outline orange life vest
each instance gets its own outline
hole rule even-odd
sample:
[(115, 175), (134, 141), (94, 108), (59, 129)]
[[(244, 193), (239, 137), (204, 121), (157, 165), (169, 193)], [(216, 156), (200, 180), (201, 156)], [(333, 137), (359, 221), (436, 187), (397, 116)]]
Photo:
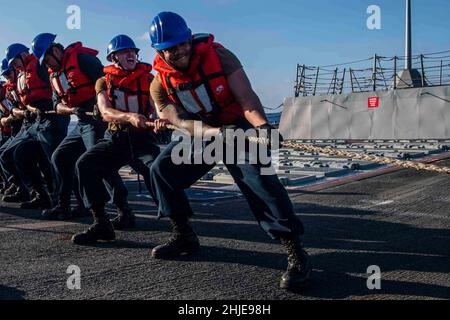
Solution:
[(29, 105), (37, 101), (46, 99), (51, 101), (52, 97), (52, 93), (51, 86), (40, 78), (38, 74), (39, 61), (34, 55), (30, 55), (24, 58), (25, 66), (24, 70), (19, 73), (17, 81), (17, 91), (21, 101), (23, 105)]
[(96, 94), (95, 89), (95, 83), (81, 72), (78, 59), (78, 54), (81, 53), (96, 56), (98, 55), (98, 51), (88, 48), (83, 47), (80, 41), (69, 46), (65, 49), (62, 61), (62, 70), (56, 71), (49, 69), (51, 86), (54, 92), (70, 107), (76, 107), (89, 100), (95, 98)]
[(163, 86), (172, 102), (181, 106), (188, 112), (196, 115), (202, 120), (210, 124), (217, 125), (229, 124), (244, 116), (242, 107), (235, 99), (231, 92), (226, 79), (219, 56), (216, 52), (216, 49), (224, 47), (219, 44), (214, 42), (214, 36), (202, 34), (193, 36), (193, 51), (189, 69), (186, 71), (179, 71), (170, 66), (157, 54), (154, 63), (154, 68), (158, 73)]
[(151, 73), (152, 69), (151, 65), (144, 63), (138, 63), (134, 71), (130, 72), (121, 69), (111, 65), (104, 68), (104, 72), (106, 77), (107, 91), (107, 95), (113, 107), (118, 110), (126, 112), (132, 112), (142, 114), (149, 117), (154, 111), (153, 105), (150, 102), (150, 95), (149, 90), (151, 82), (154, 78)]

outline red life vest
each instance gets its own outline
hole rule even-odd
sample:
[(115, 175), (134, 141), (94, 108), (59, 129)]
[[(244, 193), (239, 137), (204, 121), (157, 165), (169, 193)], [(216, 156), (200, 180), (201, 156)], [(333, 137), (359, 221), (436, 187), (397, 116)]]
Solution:
[(21, 102), (21, 101), (17, 92), (16, 84), (14, 83), (9, 83), (9, 81), (6, 85), (6, 97), (8, 100), (8, 101), (12, 103), (12, 107), (19, 108), (23, 108)]
[(34, 55), (30, 55), (24, 58), (25, 66), (24, 70), (19, 73), (17, 81), (17, 91), (19, 95), (21, 102), (25, 105), (29, 105), (37, 101), (46, 99), (47, 100), (52, 100), (52, 93), (50, 85), (41, 79), (38, 74), (39, 61)]
[[(7, 88), (5, 83), (0, 83), (0, 88), (1, 86), (0, 93), (0, 118), (7, 117), (9, 116), (10, 112), (10, 107), (6, 105), (7, 103), (11, 104), (7, 98), (6, 95)], [(11, 128), (10, 126), (4, 127), (4, 126), (0, 124), (0, 129), (3, 136), (10, 136), (11, 134)]]
[(15, 90), (15, 88), (14, 84), (8, 82), (3, 85), (1, 90), (0, 99), (0, 107), (4, 110), (4, 116), (8, 116), (13, 108), (19, 105), (19, 98)]
[(62, 61), (62, 70), (56, 71), (49, 69), (51, 86), (54, 92), (70, 107), (74, 108), (91, 99), (95, 98), (96, 94), (95, 89), (95, 83), (82, 73), (79, 64), (78, 57), (78, 53), (89, 54), (94, 56), (98, 56), (98, 51), (88, 48), (83, 47), (80, 41), (69, 46), (65, 49)]
[(1, 117), (5, 116), (5, 113), (7, 117), (7, 114), (9, 110), (9, 109), (5, 104), (5, 100), (7, 100), (6, 95), (6, 87), (5, 83), (1, 82), (0, 83), (0, 111)]
[(161, 82), (169, 97), (175, 104), (180, 105), (188, 112), (195, 114), (202, 120), (213, 125), (220, 125), (229, 124), (244, 116), (242, 107), (235, 99), (230, 90), (218, 55), (216, 49), (224, 47), (219, 44), (214, 42), (214, 35), (193, 35), (193, 51), (190, 66), (187, 71), (180, 71), (176, 70), (167, 64), (164, 59), (157, 55), (154, 62), (154, 69), (158, 71)]
[(107, 95), (111, 103), (114, 108), (121, 111), (138, 113), (147, 116), (149, 116), (155, 111), (150, 101), (150, 95), (149, 90), (151, 82), (154, 78), (151, 73), (152, 69), (151, 65), (144, 63), (138, 63), (134, 71), (130, 72), (121, 69), (111, 65), (104, 68), (104, 72), (106, 77), (107, 91)]

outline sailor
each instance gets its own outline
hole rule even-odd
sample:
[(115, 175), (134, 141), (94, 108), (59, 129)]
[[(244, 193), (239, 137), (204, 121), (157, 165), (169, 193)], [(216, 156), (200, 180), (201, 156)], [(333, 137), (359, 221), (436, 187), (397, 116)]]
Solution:
[[(6, 83), (0, 81), (0, 119), (6, 119), (3, 121), (4, 123), (9, 116), (9, 111), (10, 113), (7, 103), (10, 103), (9, 102), (6, 97)], [(5, 125), (0, 122), (0, 148), (11, 136), (11, 128), (9, 125)]]
[[(11, 127), (9, 123), (8, 124), (8, 119), (10, 114), (11, 104), (6, 96), (7, 87), (7, 83), (0, 81), (0, 136), (1, 134), (0, 143), (0, 153), (2, 148), (11, 138)], [(4, 175), (3, 170), (0, 169), (0, 192), (3, 192), (8, 186), (8, 178)]]
[[(194, 122), (201, 122), (204, 133), (226, 136), (227, 128), (255, 129), (259, 133), (270, 133), (275, 130), (269, 125), (260, 100), (253, 90), (240, 62), (235, 55), (214, 40), (214, 36), (209, 34), (193, 35), (182, 16), (171, 12), (162, 12), (156, 16), (152, 22), (150, 32), (152, 46), (157, 53), (153, 66), (158, 73), (151, 85), (151, 94), (160, 118), (167, 120), (174, 125), (194, 135)], [(295, 216), (292, 204), (286, 191), (276, 174), (261, 175), (261, 164), (250, 164), (248, 161), (244, 164), (225, 162), (226, 166), (245, 197), (260, 226), (271, 238), (280, 240), (288, 254), (288, 268), (281, 278), (280, 286), (285, 289), (294, 290), (304, 287), (308, 282), (311, 271), (311, 263), (302, 243), (304, 228), (302, 222)], [(199, 240), (188, 220), (193, 213), (184, 189), (193, 184), (213, 168), (215, 164), (175, 164), (171, 157), (172, 152), (179, 142), (175, 140), (164, 150), (153, 164), (151, 172), (152, 196), (157, 200), (159, 217), (169, 217), (173, 224), (173, 237), (165, 244), (156, 247), (150, 252), (153, 257), (159, 259), (172, 258), (180, 255), (193, 253), (199, 250)]]
[[(4, 174), (9, 177), (10, 188), (4, 192), (3, 202), (20, 202), (23, 209), (39, 206), (50, 206), (50, 199), (45, 185), (52, 187), (51, 165), (38, 140), (38, 131), (37, 114), (30, 111), (24, 103), (40, 104), (44, 103), (45, 90), (43, 84), (48, 77), (46, 70), (41, 70), (36, 77), (36, 68), (30, 73), (31, 63), (27, 70), (24, 66), (26, 61), (32, 63), (26, 46), (16, 43), (8, 47), (6, 57), (11, 79), (14, 79), (14, 84), (11, 83), (8, 89), (8, 96), (13, 105), (11, 112), (12, 118), (21, 119), (22, 123), (20, 130), (6, 146), (0, 156), (0, 161)], [(33, 182), (38, 190), (33, 190), (34, 197), (30, 203), (30, 193), (28, 189)], [(14, 60), (20, 57), (17, 69)], [(27, 85), (32, 91), (24, 89)], [(28, 98), (24, 95), (28, 91)], [(46, 179), (42, 180), (42, 173)], [(31, 74), (35, 75), (32, 79)], [(30, 77), (26, 78), (28, 73)]]
[[(59, 43), (55, 43), (56, 35), (49, 33), (41, 33), (33, 40), (32, 51), (35, 57), (49, 69), (50, 81), (53, 92), (53, 103), (54, 111), (59, 115), (76, 115), (78, 121), (72, 132), (68, 134), (54, 152), (51, 159), (57, 182), (56, 191), (58, 200), (56, 206), (42, 212), (42, 216), (47, 219), (54, 219), (65, 220), (90, 214), (85, 208), (75, 187), (75, 193), (78, 203), (74, 210), (70, 209), (71, 195), (75, 185), (77, 185), (74, 173), (76, 160), (87, 150), (94, 146), (103, 136), (106, 129), (106, 123), (93, 116), (96, 102), (95, 82), (103, 76), (103, 65), (97, 57), (98, 51), (84, 47), (81, 42), (74, 43), (65, 48)], [(118, 172), (107, 178), (108, 184), (114, 186), (114, 199), (119, 211), (130, 211), (126, 200), (127, 192)]]
[(16, 147), (14, 154), (14, 159), (16, 167), (22, 181), (28, 190), (23, 194), (27, 195), (32, 190), (35, 196), (31, 200), (21, 204), (21, 208), (26, 209), (46, 209), (51, 207), (51, 200), (47, 186), (55, 186), (54, 175), (50, 181), (44, 181), (41, 172), (44, 168), (40, 168), (34, 155), (38, 155), (46, 161), (46, 167), (51, 168), (50, 163), (51, 157), (54, 151), (67, 134), (67, 130), (70, 119), (70, 116), (57, 116), (46, 112), (53, 110), (52, 103), (52, 93), (48, 73), (45, 67), (40, 65), (38, 59), (33, 55), (29, 53), (29, 49), (25, 46), (21, 44), (13, 44), (7, 48), (7, 57), (9, 65), (13, 67), (19, 72), (17, 82), (17, 91), (22, 105), (27, 109), (23, 110), (25, 117), (29, 117), (29, 113), (34, 113), (36, 116), (36, 121), (25, 134), (24, 139)]
[[(16, 82), (16, 71), (8, 66), (8, 60), (3, 59), (1, 67), (1, 75), (7, 80), (2, 88), (2, 97), (0, 103), (4, 111), (4, 115), (1, 119), (1, 124), (2, 128), (9, 128), (10, 132), (10, 137), (0, 146), (0, 156), (6, 149), (14, 138), (20, 131), (22, 124), (22, 119), (15, 118), (11, 111), (16, 105), (18, 98), (15, 88)], [(0, 194), (10, 195), (16, 192), (16, 186), (9, 183), (10, 176), (6, 174), (0, 165), (0, 172), (3, 182), (2, 186), (0, 189)]]
[[(83, 197), (86, 208), (92, 209), (94, 223), (87, 231), (74, 235), (72, 239), (75, 244), (83, 245), (94, 243), (98, 240), (110, 241), (116, 239), (113, 225), (108, 218), (104, 207), (110, 198), (101, 180), (128, 164), (134, 163), (135, 170), (142, 175), (148, 189), (150, 182), (150, 168), (159, 151), (150, 123), (159, 122), (151, 118), (154, 111), (153, 103), (149, 93), (150, 84), (153, 78), (151, 65), (139, 62), (138, 57), (139, 50), (131, 38), (125, 35), (118, 35), (112, 39), (108, 46), (107, 53), (107, 58), (112, 64), (104, 68), (105, 77), (98, 79), (96, 86), (98, 107), (104, 120), (108, 123), (108, 129), (105, 134), (105, 138), (81, 156), (76, 165), (77, 175), (80, 186), (80, 193)], [(135, 218), (131, 211), (116, 218), (113, 222), (116, 228), (121, 228), (134, 224)]]

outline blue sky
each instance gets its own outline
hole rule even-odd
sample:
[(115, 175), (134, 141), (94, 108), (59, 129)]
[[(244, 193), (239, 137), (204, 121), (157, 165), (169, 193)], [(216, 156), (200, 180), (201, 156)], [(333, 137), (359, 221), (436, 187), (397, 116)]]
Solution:
[[(43, 32), (52, 32), (58, 34), (58, 41), (64, 45), (81, 40), (85, 45), (99, 50), (102, 61), (106, 64), (105, 53), (107, 44), (112, 37), (121, 33), (131, 35), (141, 49), (142, 61), (153, 62), (154, 53), (145, 34), (154, 15), (161, 11), (174, 11), (182, 15), (187, 21), (194, 33), (204, 32), (213, 33), (218, 41), (231, 50), (239, 57), (265, 107), (272, 108), (278, 106), (285, 96), (292, 96), (297, 63), (312, 65), (326, 65), (367, 58), (375, 54), (389, 56), (404, 54), (404, 32), (405, 0), (286, 0), (274, 1), (240, 0), (192, 0), (188, 1), (162, 0), (130, 0), (126, 1), (106, 0), (51, 0), (25, 1), (8, 1), (8, 6), (2, 5), (0, 16), (0, 52), (4, 53), (7, 46), (13, 42), (21, 42), (29, 45), (36, 34)], [(413, 30), (413, 49), (416, 54), (450, 50), (450, 0), (412, 0), (414, 25)], [(66, 10), (69, 5), (78, 5), (81, 10), (81, 30), (69, 30), (66, 26), (67, 15)], [(378, 5), (381, 9), (381, 30), (369, 30), (366, 26), (366, 21), (369, 16), (366, 12), (368, 5)]]

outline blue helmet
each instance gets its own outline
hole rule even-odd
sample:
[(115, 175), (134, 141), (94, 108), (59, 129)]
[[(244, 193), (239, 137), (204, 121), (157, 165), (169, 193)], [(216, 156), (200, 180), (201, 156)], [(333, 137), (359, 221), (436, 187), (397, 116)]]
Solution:
[(24, 52), (28, 52), (29, 50), (29, 48), (22, 44), (16, 43), (11, 45), (6, 49), (6, 58), (8, 62), (8, 65), (10, 65), (15, 58), (20, 54)]
[(175, 13), (171, 12), (160, 12), (153, 20), (150, 29), (150, 36), (153, 48), (157, 50), (163, 50), (172, 47), (176, 45), (192, 38), (192, 31), (188, 28), (187, 24), (183, 18), (179, 15)]
[(44, 58), (45, 54), (45, 53), (50, 47), (54, 42), (55, 38), (56, 40), (56, 35), (48, 33), (41, 33), (35, 37), (32, 43), (31, 48), (33, 54), (38, 60), (39, 58), (39, 62), (41, 65)]
[(8, 71), (9, 73), (10, 68), (9, 67), (8, 60), (4, 59), (3, 58), (1, 65), (1, 75), (4, 76)]
[(131, 38), (126, 35), (118, 35), (112, 39), (108, 45), (107, 52), (107, 60), (111, 62), (112, 62), (112, 60), (111, 55), (119, 51), (127, 49), (135, 49), (137, 54), (138, 53), (140, 49), (137, 48), (134, 42)]

